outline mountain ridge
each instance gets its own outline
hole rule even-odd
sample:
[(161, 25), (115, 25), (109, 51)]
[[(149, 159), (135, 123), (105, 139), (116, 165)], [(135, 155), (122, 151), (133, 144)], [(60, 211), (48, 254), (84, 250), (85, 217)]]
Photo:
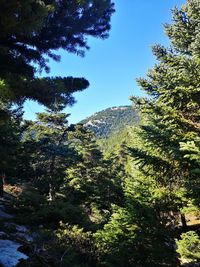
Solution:
[(82, 124), (87, 128), (91, 130), (95, 133), (98, 138), (107, 138), (109, 137), (116, 132), (118, 132), (128, 126), (134, 125), (138, 123), (139, 121), (139, 117), (136, 110), (134, 110), (131, 106), (125, 105), (127, 106), (115, 106), (107, 108), (101, 111), (97, 112), (92, 115), (81, 121), (80, 120), (80, 124)]

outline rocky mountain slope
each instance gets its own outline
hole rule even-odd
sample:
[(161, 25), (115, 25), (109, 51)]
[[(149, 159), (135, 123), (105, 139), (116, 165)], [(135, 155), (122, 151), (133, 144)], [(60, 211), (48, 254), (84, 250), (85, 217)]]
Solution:
[(136, 111), (130, 106), (119, 106), (117, 107), (111, 107), (96, 113), (80, 122), (82, 124), (89, 129), (95, 132), (96, 136), (100, 138), (106, 138), (110, 137), (113, 133), (118, 132), (128, 126), (136, 124), (139, 122), (139, 117)]

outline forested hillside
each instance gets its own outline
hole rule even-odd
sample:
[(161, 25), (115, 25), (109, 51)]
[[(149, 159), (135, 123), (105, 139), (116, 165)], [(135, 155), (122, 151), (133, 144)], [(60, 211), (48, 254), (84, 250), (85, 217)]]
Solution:
[(120, 107), (116, 107), (108, 108), (106, 109), (96, 113), (93, 115), (85, 119), (80, 122), (82, 124), (88, 129), (94, 132), (97, 137), (102, 138), (107, 138), (112, 135), (124, 129), (128, 126), (135, 125), (139, 123), (139, 117), (136, 111), (130, 106), (118, 106)]
[[(1, 1), (0, 16), (1, 31), (0, 36), (0, 266), (7, 267), (59, 267), (187, 267), (200, 265), (200, 93), (200, 0), (188, 0), (180, 9), (176, 8), (172, 10), (172, 22), (163, 26), (170, 43), (169, 47), (155, 45), (152, 49), (157, 62), (144, 78), (140, 78), (136, 81), (145, 94), (141, 97), (132, 96), (133, 110), (129, 106), (109, 108), (89, 118), (84, 124), (100, 129), (105, 123), (106, 127), (96, 134), (108, 138), (97, 138), (94, 132), (81, 124), (70, 125), (68, 121), (69, 115), (64, 112), (65, 107), (75, 104), (74, 93), (82, 91), (89, 86), (89, 81), (82, 77), (49, 77), (49, 59), (59, 61), (60, 57), (55, 51), (63, 51), (81, 56), (89, 49), (88, 40), (92, 37), (104, 39), (108, 37), (111, 24), (111, 17), (114, 12), (114, 4), (109, 0), (38, 1), (34, 0), (20, 1)], [(22, 114), (25, 100), (33, 100), (45, 106), (45, 110), (37, 114), (36, 120), (25, 120)]]

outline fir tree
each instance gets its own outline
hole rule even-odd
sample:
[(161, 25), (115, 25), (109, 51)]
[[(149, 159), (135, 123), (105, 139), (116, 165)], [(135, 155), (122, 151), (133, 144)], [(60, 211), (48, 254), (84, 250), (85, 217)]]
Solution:
[(98, 222), (98, 216), (94, 213), (99, 213), (100, 220), (104, 220), (103, 213), (110, 210), (111, 203), (116, 201), (117, 197), (117, 184), (115, 180), (116, 178), (113, 171), (110, 167), (110, 162), (106, 161), (95, 140), (94, 133), (88, 130), (81, 125), (77, 125), (71, 133), (71, 137), (74, 147), (77, 152), (79, 156), (78, 160), (67, 169), (66, 173), (66, 177), (65, 190), (68, 198), (71, 198), (73, 202), (80, 205), (84, 205), (87, 213), (95, 220), (95, 215)]
[[(132, 149), (133, 156), (140, 162), (140, 169), (144, 166), (148, 167), (151, 174), (159, 184), (167, 189), (172, 198), (176, 196), (174, 200), (176, 208), (180, 210), (188, 202), (184, 199), (194, 199), (199, 205), (199, 192), (200, 188), (199, 179), (199, 167), (198, 156), (200, 135), (199, 134), (199, 120), (200, 116), (199, 109), (199, 103), (200, 96), (199, 85), (199, 55), (197, 51), (198, 36), (195, 32), (199, 26), (198, 25), (200, 11), (199, 0), (189, 0), (180, 10), (176, 9), (173, 10), (173, 24), (164, 26), (171, 43), (171, 48), (166, 48), (160, 45), (153, 46), (153, 52), (159, 62), (148, 74), (146, 79), (141, 78), (137, 80), (141, 88), (150, 96), (142, 99), (132, 98), (139, 110), (148, 118), (141, 128), (140, 133), (144, 146)], [(183, 226), (186, 228), (184, 216), (182, 216)], [(175, 202), (179, 196), (179, 203)], [(183, 193), (181, 197), (181, 189)]]
[[(17, 174), (19, 170), (19, 166), (18, 165), (20, 161), (20, 157), (19, 155), (22, 151), (21, 142), (20, 142), (22, 130), (21, 127), (21, 123), (22, 111), (20, 107), (14, 109), (14, 108), (1, 102), (0, 103), (0, 195), (3, 196), (3, 185), (5, 181), (14, 182), (16, 183)], [(15, 181), (12, 180), (15, 176)]]
[(48, 105), (50, 100), (52, 104), (56, 95), (63, 100), (68, 103), (69, 98), (74, 91), (85, 89), (88, 85), (87, 81), (80, 79), (72, 80), (74, 85), (67, 80), (59, 77), (55, 78), (48, 78), (40, 79), (36, 77), (37, 71), (42, 69), (49, 70), (48, 63), (48, 57), (59, 62), (60, 56), (56, 55), (55, 51), (59, 49), (63, 49), (68, 52), (83, 55), (85, 50), (89, 48), (87, 41), (87, 36), (91, 36), (99, 38), (107, 38), (110, 27), (110, 17), (114, 11), (113, 6), (110, 0), (98, 1), (90, 1), (86, 0), (82, 1), (38, 1), (34, 0), (22, 1), (17, 1), (13, 0), (8, 2), (1, 0), (0, 21), (1, 30), (0, 37), (0, 83), (2, 83), (0, 94), (0, 98), (12, 101), (23, 101), (27, 99), (32, 99)]
[[(65, 175), (65, 171), (67, 167), (73, 160), (74, 150), (69, 147), (70, 146), (68, 138), (68, 123), (67, 119), (68, 115), (52, 110), (45, 113), (41, 113), (37, 114), (38, 118), (37, 122), (32, 122), (26, 130), (24, 134), (23, 141), (29, 155), (30, 161), (30, 167), (32, 170), (32, 182), (38, 186), (40, 190), (49, 195), (49, 200), (55, 200), (56, 191), (58, 191), (63, 182)], [(44, 185), (42, 190), (41, 185)]]

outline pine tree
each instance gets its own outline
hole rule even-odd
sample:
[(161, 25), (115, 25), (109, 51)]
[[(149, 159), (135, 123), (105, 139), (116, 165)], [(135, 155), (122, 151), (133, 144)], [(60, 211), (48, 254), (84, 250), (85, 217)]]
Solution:
[(74, 91), (85, 89), (88, 85), (88, 82), (82, 79), (73, 79), (74, 85), (67, 80), (60, 77), (40, 79), (36, 77), (37, 72), (43, 70), (49, 71), (48, 62), (48, 57), (59, 62), (60, 56), (56, 55), (55, 51), (59, 49), (63, 49), (68, 52), (83, 55), (85, 50), (89, 48), (86, 37), (91, 36), (99, 38), (107, 38), (110, 27), (110, 17), (114, 11), (113, 6), (110, 0), (98, 1), (79, 0), (61, 1), (39, 1), (35, 0), (19, 1), (12, 0), (8, 2), (2, 0), (0, 3), (1, 8), (0, 13), (0, 25), (1, 29), (0, 38), (0, 85), (0, 98), (16, 102), (22, 102), (27, 99), (32, 99), (48, 105), (50, 100), (52, 104), (56, 96), (67, 102)]
[(85, 49), (89, 49), (87, 42), (87, 36), (91, 36), (101, 38), (107, 38), (110, 27), (110, 17), (114, 11), (113, 4), (110, 0), (96, 1), (80, 0), (58, 1), (38, 1), (34, 0), (22, 1), (16, 1), (12, 0), (8, 2), (1, 1), (1, 32), (0, 36), (1, 42), (1, 63), (3, 67), (0, 72), (6, 73), (10, 68), (17, 73), (24, 73), (29, 70), (29, 74), (34, 73), (34, 67), (28, 64), (32, 61), (39, 64), (42, 68), (46, 67), (45, 55), (59, 61), (59, 57), (52, 52), (61, 48), (69, 52), (83, 54)]
[(89, 215), (92, 220), (100, 221), (105, 220), (104, 216), (106, 212), (108, 213), (111, 208), (111, 203), (116, 202), (118, 197), (117, 194), (118, 194), (117, 185), (115, 174), (112, 169), (109, 161), (105, 160), (101, 151), (100, 151), (95, 139), (94, 133), (87, 129), (81, 125), (76, 125), (74, 129), (71, 133), (71, 137), (74, 147), (77, 152), (79, 156), (78, 160), (68, 168), (66, 172), (65, 189), (66, 194), (68, 199), (70, 198), (74, 204), (84, 206), (87, 214)]
[(154, 267), (163, 266), (178, 266), (175, 252), (173, 248), (173, 241), (171, 240), (168, 232), (162, 224), (157, 214), (156, 206), (152, 194), (152, 181), (143, 179), (140, 172), (137, 172), (137, 175), (127, 177), (123, 186), (124, 200), (120, 205), (113, 205), (113, 210), (108, 222), (104, 225), (103, 229), (94, 234), (99, 251), (101, 266), (117, 266), (121, 267), (125, 266), (130, 267), (146, 267), (150, 266)]
[[(138, 82), (142, 89), (148, 94), (148, 98), (138, 99), (133, 97), (132, 99), (137, 107), (146, 118), (146, 122), (141, 126), (140, 135), (144, 145), (140, 147), (135, 147), (132, 151), (133, 155), (140, 163), (141, 170), (144, 165), (149, 168), (149, 172), (159, 185), (167, 190), (175, 209), (180, 210), (190, 202), (195, 200), (196, 204), (199, 204), (199, 194), (200, 190), (199, 177), (199, 160), (198, 162), (200, 133), (199, 122), (200, 115), (199, 110), (200, 99), (199, 82), (199, 69), (198, 36), (200, 8), (198, 0), (188, 0), (186, 4), (179, 10), (175, 8), (173, 11), (173, 23), (164, 27), (171, 42), (170, 48), (166, 48), (160, 45), (153, 46), (153, 52), (159, 62), (148, 74), (146, 79), (140, 78)], [(186, 228), (185, 216), (181, 216), (184, 228)]]
[(18, 165), (20, 161), (18, 154), (20, 154), (22, 148), (20, 140), (22, 131), (21, 127), (21, 123), (22, 111), (20, 107), (14, 109), (9, 106), (4, 104), (5, 103), (0, 102), (0, 196), (3, 196), (3, 185), (5, 181), (13, 182), (13, 178), (15, 177), (15, 183), (17, 174), (19, 169)]
[[(28, 155), (30, 159), (30, 167), (32, 170), (32, 183), (36, 185), (42, 191), (48, 195), (50, 200), (55, 200), (56, 193), (59, 189), (63, 182), (65, 175), (65, 171), (67, 167), (73, 162), (74, 150), (70, 148), (68, 137), (68, 132), (69, 128), (67, 119), (68, 115), (59, 112), (55, 110), (50, 110), (47, 112), (37, 114), (37, 121), (30, 124), (26, 130), (23, 137), (23, 141)], [(41, 187), (43, 184), (43, 188)]]

